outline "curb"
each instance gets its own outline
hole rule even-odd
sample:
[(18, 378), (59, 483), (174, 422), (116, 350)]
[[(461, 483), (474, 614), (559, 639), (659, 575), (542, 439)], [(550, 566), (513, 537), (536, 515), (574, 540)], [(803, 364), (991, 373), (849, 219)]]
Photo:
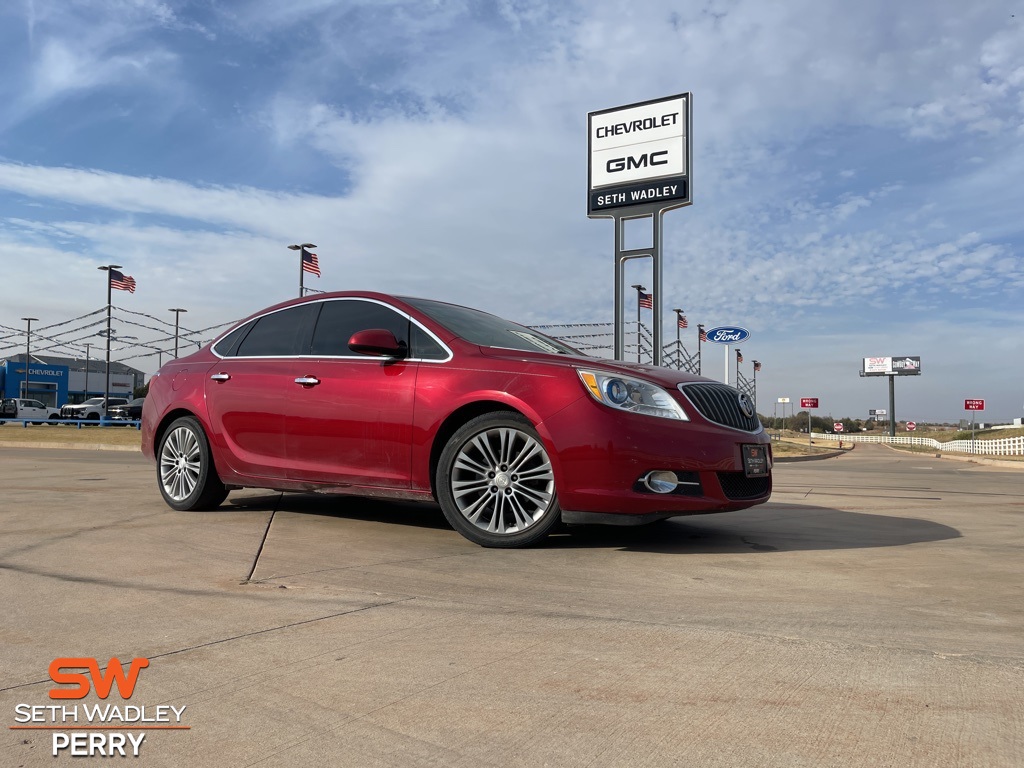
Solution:
[[(975, 455), (968, 455), (962, 456), (939, 452), (924, 452), (919, 455), (962, 462), (1022, 470), (1024, 470), (1024, 462), (1014, 462), (987, 458)], [(890, 445), (885, 445), (889, 449), (900, 453), (913, 455), (915, 452), (907, 451), (903, 451)]]
[(90, 450), (95, 451), (100, 450), (130, 452), (141, 452), (139, 447), (133, 446), (125, 446), (105, 444), (99, 443), (79, 444), (44, 442), (4, 442), (0, 441), (0, 449), (5, 448), (60, 449), (85, 450)]
[(826, 453), (802, 456), (774, 457), (773, 464), (812, 461), (829, 459), (844, 455), (849, 451), (843, 450)]

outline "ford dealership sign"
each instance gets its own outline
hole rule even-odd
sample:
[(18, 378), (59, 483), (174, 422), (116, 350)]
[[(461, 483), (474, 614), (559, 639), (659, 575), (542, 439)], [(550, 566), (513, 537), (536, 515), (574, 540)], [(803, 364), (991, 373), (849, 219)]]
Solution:
[(723, 326), (710, 329), (706, 333), (707, 341), (714, 343), (731, 345), (741, 343), (749, 339), (751, 334), (747, 329), (741, 327), (731, 326)]

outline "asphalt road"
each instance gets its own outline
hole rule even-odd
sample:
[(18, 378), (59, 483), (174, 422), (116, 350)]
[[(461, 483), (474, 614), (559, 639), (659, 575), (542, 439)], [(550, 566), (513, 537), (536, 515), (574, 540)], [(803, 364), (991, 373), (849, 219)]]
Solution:
[[(12, 729), (30, 706), (98, 704), (185, 708), (175, 729), (148, 727), (135, 764), (173, 766), (886, 766), (1024, 766), (1023, 472), (947, 461), (865, 445), (838, 459), (777, 466), (772, 503), (739, 513), (677, 519), (641, 529), (577, 528), (529, 551), (480, 549), (449, 529), (437, 507), (252, 491), (234, 493), (219, 512), (182, 514), (165, 507), (155, 487), (155, 471), (136, 454), (0, 448), (0, 709), (5, 728), (0, 766), (35, 766), (75, 760), (66, 749), (52, 757), (54, 734), (83, 729), (83, 719), (57, 728)], [(60, 657), (148, 659), (131, 698), (50, 700), (49, 662)]]

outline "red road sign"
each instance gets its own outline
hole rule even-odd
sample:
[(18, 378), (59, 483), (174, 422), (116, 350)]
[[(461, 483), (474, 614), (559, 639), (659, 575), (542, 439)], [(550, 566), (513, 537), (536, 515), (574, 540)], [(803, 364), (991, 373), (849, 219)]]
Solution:
[(907, 421), (906, 426), (907, 431), (915, 431), (916, 429), (916, 423), (912, 421)]
[(800, 404), (801, 408), (808, 409), (814, 409), (818, 408), (818, 398), (800, 398)]
[(970, 411), (985, 411), (985, 399), (965, 399), (964, 404), (964, 409)]
[(834, 427), (834, 432), (843, 432), (844, 428), (844, 426), (842, 422), (834, 422), (833, 429)]

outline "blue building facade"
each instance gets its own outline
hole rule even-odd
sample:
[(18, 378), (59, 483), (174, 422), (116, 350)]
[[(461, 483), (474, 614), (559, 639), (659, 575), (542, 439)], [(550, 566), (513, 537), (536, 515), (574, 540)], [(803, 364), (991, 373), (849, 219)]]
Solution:
[(69, 392), (70, 370), (68, 366), (47, 364), (39, 362), (31, 362), (28, 367), (28, 387), (26, 392), (25, 362), (5, 360), (0, 363), (0, 392), (4, 398), (28, 398), (38, 400), (51, 407), (57, 407), (69, 401)]

